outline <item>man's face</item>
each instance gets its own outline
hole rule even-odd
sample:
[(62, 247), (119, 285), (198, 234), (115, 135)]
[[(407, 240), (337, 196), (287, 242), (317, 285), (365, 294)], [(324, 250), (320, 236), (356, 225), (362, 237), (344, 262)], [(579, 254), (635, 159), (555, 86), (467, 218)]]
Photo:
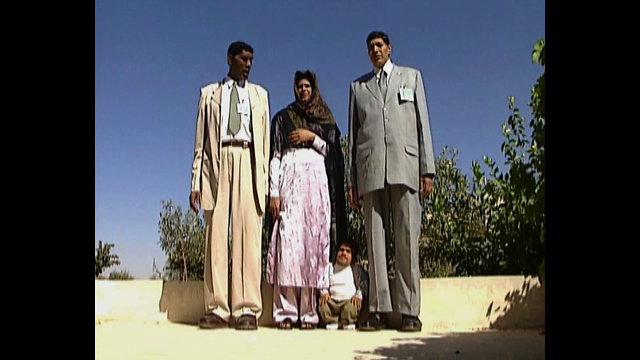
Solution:
[(382, 68), (388, 59), (391, 52), (391, 46), (386, 44), (385, 43), (382, 38), (375, 38), (370, 41), (368, 47), (368, 53), (371, 61), (373, 65), (377, 68)]
[(251, 69), (253, 59), (253, 55), (250, 51), (243, 50), (242, 52), (232, 57), (230, 54), (227, 58), (229, 67), (230, 67), (229, 73), (230, 77), (237, 81), (247, 80)]
[(351, 248), (349, 246), (342, 244), (338, 250), (337, 255), (337, 263), (343, 266), (347, 266), (351, 264), (352, 256)]

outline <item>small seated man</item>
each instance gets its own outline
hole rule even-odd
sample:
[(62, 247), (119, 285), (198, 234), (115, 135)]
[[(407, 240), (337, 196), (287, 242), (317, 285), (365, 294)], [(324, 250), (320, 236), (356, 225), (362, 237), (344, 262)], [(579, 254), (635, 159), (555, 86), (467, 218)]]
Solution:
[(328, 330), (337, 330), (340, 322), (344, 330), (354, 330), (362, 307), (363, 299), (368, 299), (369, 281), (368, 274), (361, 264), (354, 264), (359, 251), (358, 246), (355, 242), (348, 240), (341, 240), (338, 244), (336, 263), (329, 263), (325, 269), (325, 278), (329, 282), (328, 286), (321, 289), (319, 304), (319, 313)]

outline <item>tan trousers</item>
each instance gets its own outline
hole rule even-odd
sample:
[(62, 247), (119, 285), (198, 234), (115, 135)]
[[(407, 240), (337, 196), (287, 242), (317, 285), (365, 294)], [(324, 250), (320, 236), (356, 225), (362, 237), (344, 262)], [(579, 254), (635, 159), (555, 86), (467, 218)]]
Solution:
[[(261, 291), (261, 215), (254, 193), (254, 176), (250, 148), (227, 146), (221, 148), (219, 183), (216, 204), (214, 210), (205, 212), (206, 234), (204, 288), (204, 297), (205, 313), (213, 313), (228, 321), (231, 315), (236, 318), (245, 314), (251, 314), (259, 318), (262, 312)], [(229, 308), (228, 250), (229, 232), (231, 234), (232, 252), (231, 306)]]
[(322, 319), (325, 324), (337, 324), (339, 320), (342, 325), (355, 324), (358, 318), (360, 312), (360, 308), (356, 307), (350, 300), (336, 301), (330, 298), (327, 302), (320, 307), (319, 312)]

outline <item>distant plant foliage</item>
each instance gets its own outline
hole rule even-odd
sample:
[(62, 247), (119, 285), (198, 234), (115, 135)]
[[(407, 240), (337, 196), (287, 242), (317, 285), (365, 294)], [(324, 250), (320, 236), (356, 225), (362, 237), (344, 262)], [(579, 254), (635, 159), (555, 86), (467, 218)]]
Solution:
[(204, 275), (204, 248), (205, 240), (204, 223), (201, 217), (190, 209), (184, 214), (180, 205), (175, 206), (172, 201), (161, 201), (163, 209), (160, 215), (160, 219), (158, 224), (160, 237), (159, 244), (161, 248), (167, 256), (165, 264), (165, 271), (167, 279), (184, 281), (191, 280), (202, 280)]
[(103, 246), (102, 240), (100, 240), (96, 249), (95, 256), (95, 278), (102, 278), (101, 274), (108, 268), (113, 266), (120, 265), (119, 256), (111, 253), (111, 249), (115, 246), (114, 244), (106, 243)]
[(126, 269), (125, 270), (119, 271), (112, 271), (109, 275), (109, 280), (133, 280), (134, 278)]

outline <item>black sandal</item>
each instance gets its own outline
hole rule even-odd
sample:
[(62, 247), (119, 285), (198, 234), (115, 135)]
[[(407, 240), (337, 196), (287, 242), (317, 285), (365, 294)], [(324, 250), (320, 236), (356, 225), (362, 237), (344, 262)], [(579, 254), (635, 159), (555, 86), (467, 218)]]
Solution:
[(315, 329), (316, 325), (312, 323), (308, 322), (302, 322), (301, 326), (300, 327), (301, 330), (310, 330)]
[(279, 323), (279, 324), (278, 328), (281, 330), (288, 330), (292, 329), (292, 320), (289, 318), (288, 318)]

